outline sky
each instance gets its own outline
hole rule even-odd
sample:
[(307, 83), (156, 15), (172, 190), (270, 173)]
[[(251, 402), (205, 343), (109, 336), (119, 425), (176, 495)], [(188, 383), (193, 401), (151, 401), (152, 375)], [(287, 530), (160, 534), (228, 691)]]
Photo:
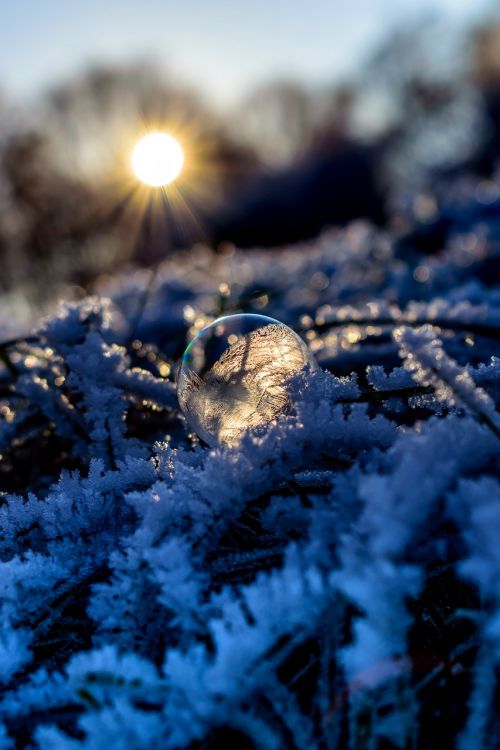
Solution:
[(65, 80), (91, 64), (151, 59), (186, 82), (196, 84), (213, 102), (234, 103), (250, 89), (263, 81), (278, 78), (295, 78), (310, 83), (325, 83), (349, 75), (398, 22), (431, 11), (444, 13), (457, 22), (493, 4), (491, 0), (244, 0), (104, 0), (0, 0), (0, 86), (8, 95), (21, 98), (29, 97), (48, 86)]

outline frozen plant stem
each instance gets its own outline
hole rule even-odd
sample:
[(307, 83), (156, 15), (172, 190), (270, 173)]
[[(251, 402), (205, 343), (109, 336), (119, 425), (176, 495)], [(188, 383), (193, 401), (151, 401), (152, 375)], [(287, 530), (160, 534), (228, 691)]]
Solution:
[(450, 406), (461, 403), (500, 440), (500, 420), (493, 401), (483, 389), (476, 386), (468, 372), (462, 368), (445, 352), (441, 341), (437, 336), (437, 331), (434, 326), (427, 324), (416, 330), (403, 326), (393, 332), (394, 339), (399, 345), (399, 352), (406, 368), (417, 382), (426, 387), (434, 387), (436, 398)]

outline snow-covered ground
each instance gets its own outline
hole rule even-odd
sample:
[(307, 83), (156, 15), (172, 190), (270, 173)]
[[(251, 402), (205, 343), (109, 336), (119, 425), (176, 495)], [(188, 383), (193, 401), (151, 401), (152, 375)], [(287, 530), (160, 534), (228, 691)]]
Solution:
[[(153, 280), (144, 272), (110, 281), (105, 291), (111, 302), (97, 297), (60, 308), (29, 340), (12, 343), (2, 351), (0, 450), (2, 454), (0, 679), (3, 685), (1, 747), (107, 750), (166, 748), (442, 748), (483, 749), (500, 746), (500, 728), (495, 707), (500, 656), (500, 414), (500, 201), (471, 181), (441, 202), (431, 195), (410, 197), (387, 230), (377, 230), (363, 222), (327, 232), (313, 242), (277, 250), (243, 252), (229, 246), (218, 256), (201, 247), (166, 260)], [(175, 373), (187, 341), (214, 318), (235, 312), (261, 313), (282, 321), (302, 335), (321, 368), (300, 373), (287, 382), (292, 411), (232, 447), (207, 448), (183, 421), (175, 394)]]

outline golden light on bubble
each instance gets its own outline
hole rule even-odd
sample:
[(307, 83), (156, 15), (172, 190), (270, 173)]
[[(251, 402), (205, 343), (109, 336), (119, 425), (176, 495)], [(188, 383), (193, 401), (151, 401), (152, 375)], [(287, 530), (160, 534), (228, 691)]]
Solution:
[(140, 181), (151, 187), (161, 187), (173, 182), (181, 173), (184, 163), (184, 152), (178, 141), (173, 136), (163, 132), (155, 132), (147, 135), (137, 142), (132, 153), (131, 163), (133, 171)]

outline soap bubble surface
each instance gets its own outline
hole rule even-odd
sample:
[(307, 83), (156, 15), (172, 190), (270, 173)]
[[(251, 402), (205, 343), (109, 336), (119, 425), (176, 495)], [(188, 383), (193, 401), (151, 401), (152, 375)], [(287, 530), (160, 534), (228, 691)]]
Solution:
[(318, 367), (306, 344), (291, 328), (269, 317), (253, 314), (239, 314), (219, 318), (199, 332), (186, 349), (178, 376), (177, 390), (179, 403), (190, 426), (208, 445), (215, 446), (220, 443), (231, 444), (237, 443), (246, 430), (266, 425), (289, 410), (291, 403), (288, 385), (291, 377), (308, 366), (312, 371)]

